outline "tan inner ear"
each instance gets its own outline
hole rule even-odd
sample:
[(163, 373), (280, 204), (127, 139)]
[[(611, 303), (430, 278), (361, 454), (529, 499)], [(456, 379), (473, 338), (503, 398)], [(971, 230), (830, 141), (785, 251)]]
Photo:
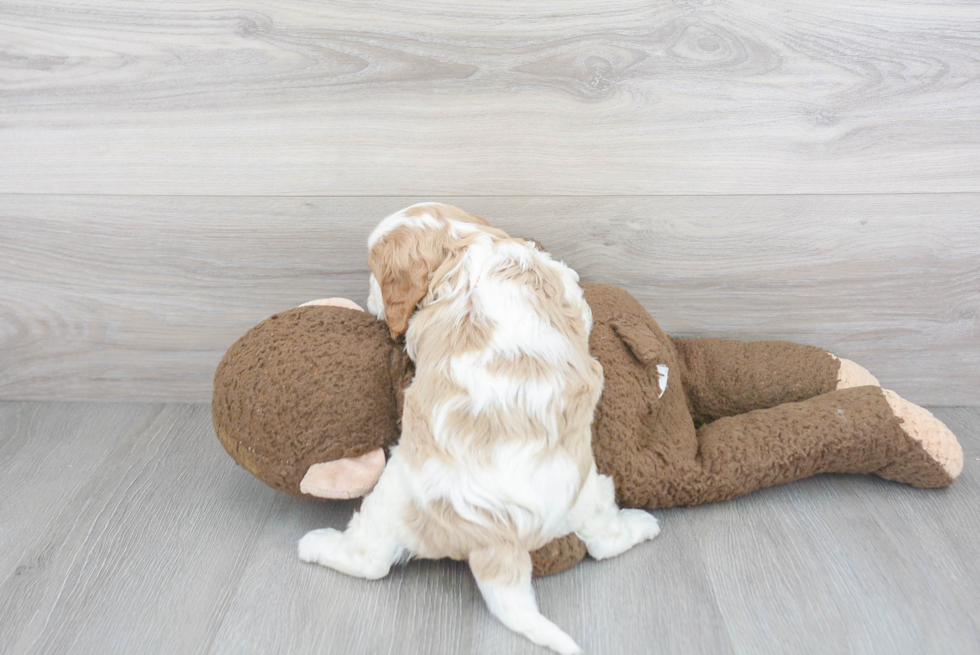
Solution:
[(300, 484), (300, 491), (305, 494), (328, 499), (349, 499), (364, 496), (374, 487), (383, 472), (386, 462), (383, 449), (379, 448), (364, 455), (354, 458), (347, 458), (311, 465)]

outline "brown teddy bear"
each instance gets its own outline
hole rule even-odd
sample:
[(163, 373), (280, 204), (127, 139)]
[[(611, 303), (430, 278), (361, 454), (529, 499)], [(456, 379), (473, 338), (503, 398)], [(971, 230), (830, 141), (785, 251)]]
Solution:
[[(919, 487), (948, 487), (962, 469), (962, 450), (954, 435), (934, 415), (885, 389), (862, 367), (815, 347), (779, 341), (742, 342), (718, 339), (669, 338), (630, 293), (606, 284), (582, 284), (594, 318), (589, 349), (603, 366), (605, 381), (593, 424), (593, 449), (599, 472), (614, 477), (619, 505), (650, 509), (719, 501), (820, 473), (869, 473)], [(398, 440), (402, 396), (414, 373), (402, 344), (392, 341), (386, 326), (352, 302), (340, 299), (301, 306), (275, 315), (251, 329), (229, 349), (216, 370), (212, 409), (214, 427), (222, 444), (237, 462), (273, 488), (293, 494), (329, 498), (357, 498), (371, 489), (383, 470), (386, 450)], [(536, 576), (567, 569), (585, 556), (585, 546), (572, 534), (533, 553)]]

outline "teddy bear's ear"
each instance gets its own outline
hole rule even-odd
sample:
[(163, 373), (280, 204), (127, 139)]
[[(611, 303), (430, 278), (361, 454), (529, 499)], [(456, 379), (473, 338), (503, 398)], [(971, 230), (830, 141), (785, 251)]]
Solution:
[(379, 448), (361, 456), (352, 458), (344, 458), (328, 462), (313, 464), (307, 471), (300, 484), (300, 491), (305, 494), (321, 498), (334, 499), (350, 499), (364, 496), (373, 488), (379, 479), (386, 463), (383, 449)]
[(663, 364), (665, 355), (661, 341), (649, 326), (630, 317), (624, 317), (610, 321), (610, 326), (625, 344), (637, 360), (646, 366)]

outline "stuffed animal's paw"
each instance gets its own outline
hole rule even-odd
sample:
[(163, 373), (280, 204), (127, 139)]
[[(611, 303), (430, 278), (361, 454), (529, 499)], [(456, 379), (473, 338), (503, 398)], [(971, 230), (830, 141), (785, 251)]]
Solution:
[(878, 471), (880, 476), (922, 487), (946, 487), (959, 475), (963, 468), (963, 450), (955, 436), (946, 425), (926, 409), (904, 399), (891, 390), (882, 390), (883, 395), (897, 418), (901, 420), (901, 430), (918, 444), (934, 465), (930, 467), (913, 466), (914, 458), (896, 462), (885, 469)]
[(850, 360), (833, 356), (835, 360), (839, 361), (838, 379), (836, 389), (843, 389), (864, 386), (876, 386), (880, 387), (880, 382), (864, 367)]

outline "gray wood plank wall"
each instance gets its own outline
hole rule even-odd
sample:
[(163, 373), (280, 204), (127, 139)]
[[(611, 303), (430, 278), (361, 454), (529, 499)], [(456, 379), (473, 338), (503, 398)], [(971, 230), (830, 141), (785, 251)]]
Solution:
[(487, 217), (511, 232), (536, 237), (589, 279), (628, 287), (673, 334), (788, 339), (820, 345), (865, 364), (889, 386), (917, 403), (979, 405), (980, 361), (980, 10), (974, 2), (829, 2), (810, 5), (772, 0), (654, 3), (626, 0), (518, 3), (388, 2), (146, 2), (103, 1), (0, 4), (0, 399), (207, 401), (213, 367), (232, 340), (268, 314), (319, 296), (365, 297), (364, 238), (383, 215), (418, 200), (446, 200)]
[(151, 3), (129, 0), (5, 3), (0, 17), (7, 49), (1, 149), (18, 164), (5, 171), (0, 192), (295, 195), (833, 193), (979, 191), (980, 116), (977, 111), (980, 15), (974, 2), (801, 2), (770, 0), (648, 2), (644, 0), (509, 2), (410, 1), (310, 3), (292, 0)]

